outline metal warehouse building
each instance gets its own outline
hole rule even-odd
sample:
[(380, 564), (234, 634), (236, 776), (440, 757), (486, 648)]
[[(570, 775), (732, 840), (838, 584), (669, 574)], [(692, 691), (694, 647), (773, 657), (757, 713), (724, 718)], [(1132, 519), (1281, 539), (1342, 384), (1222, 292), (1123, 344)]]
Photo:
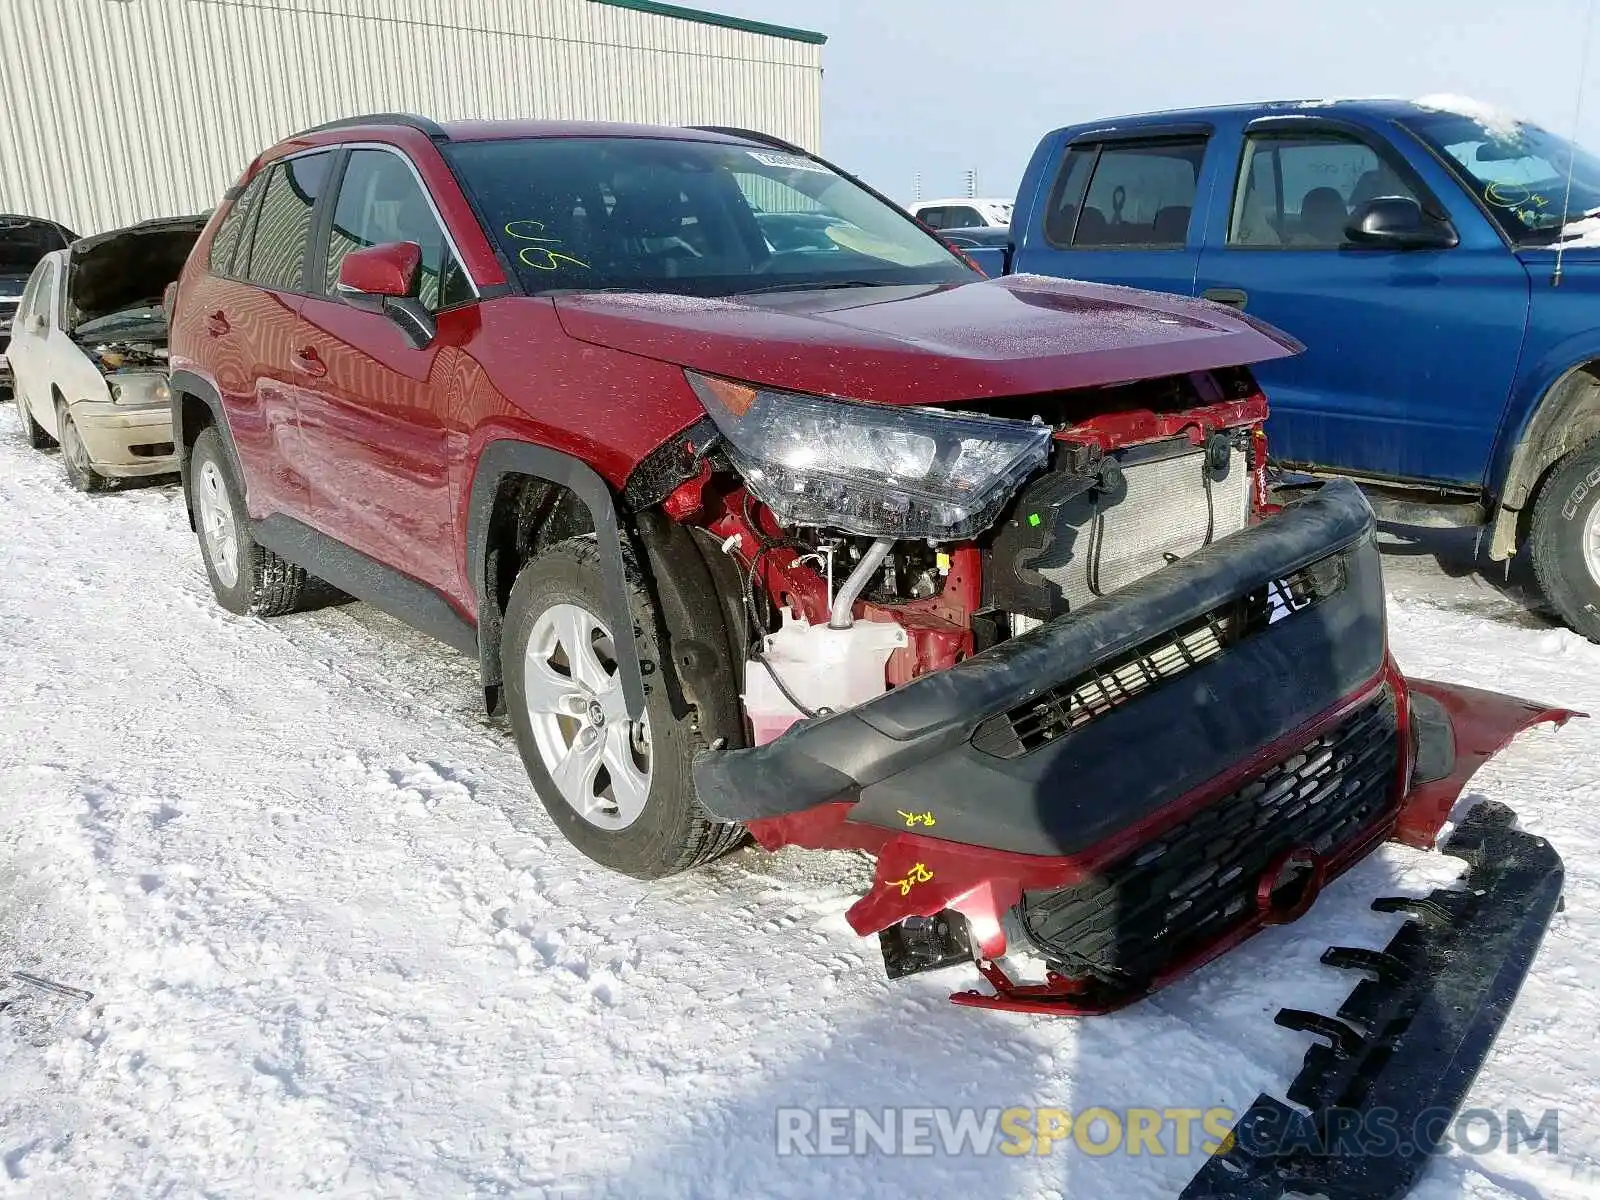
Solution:
[(412, 111), (440, 119), (528, 117), (735, 125), (772, 133), (816, 150), (820, 142), (823, 35), (647, 0), (4, 0), (6, 30), (0, 41), (0, 210), (50, 217), (85, 235), (155, 217), (208, 210), (258, 152), (288, 134), (331, 119), (365, 112)]

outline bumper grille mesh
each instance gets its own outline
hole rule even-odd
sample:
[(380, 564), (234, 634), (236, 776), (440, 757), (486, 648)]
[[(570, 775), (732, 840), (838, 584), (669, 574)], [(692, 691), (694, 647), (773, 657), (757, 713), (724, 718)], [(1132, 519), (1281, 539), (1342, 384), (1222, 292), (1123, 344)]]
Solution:
[(1025, 895), (1019, 914), (1030, 938), (1063, 973), (1121, 987), (1135, 986), (1192, 955), (1254, 915), (1262, 877), (1287, 851), (1304, 846), (1324, 858), (1375, 826), (1389, 806), (1398, 771), (1399, 753), (1395, 698), (1387, 689), (1290, 757), (1098, 874), (1066, 889)]
[(1342, 555), (1336, 555), (1272, 582), (1054, 688), (1004, 714), (981, 723), (971, 741), (977, 750), (1003, 758), (1018, 758), (1108, 714), (1146, 693), (1222, 654), (1230, 646), (1337, 593), (1345, 585), (1347, 574)]

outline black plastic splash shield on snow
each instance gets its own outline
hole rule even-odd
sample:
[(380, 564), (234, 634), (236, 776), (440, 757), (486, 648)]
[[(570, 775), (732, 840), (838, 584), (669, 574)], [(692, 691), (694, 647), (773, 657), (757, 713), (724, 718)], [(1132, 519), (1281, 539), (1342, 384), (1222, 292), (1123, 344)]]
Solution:
[(1374, 909), (1411, 915), (1383, 951), (1334, 946), (1322, 956), (1328, 965), (1367, 972), (1334, 1017), (1285, 1008), (1276, 1018), (1279, 1025), (1320, 1035), (1286, 1095), (1307, 1113), (1261, 1094), (1239, 1121), (1222, 1150), (1204, 1165), (1181, 1194), (1180, 1200), (1279, 1200), (1285, 1194), (1323, 1196), (1331, 1200), (1394, 1200), (1405, 1195), (1426, 1168), (1492, 1046), (1561, 898), (1564, 866), (1545, 840), (1516, 830), (1510, 808), (1483, 802), (1458, 827), (1442, 849), (1470, 864), (1460, 890), (1436, 890), (1426, 897), (1380, 899)]

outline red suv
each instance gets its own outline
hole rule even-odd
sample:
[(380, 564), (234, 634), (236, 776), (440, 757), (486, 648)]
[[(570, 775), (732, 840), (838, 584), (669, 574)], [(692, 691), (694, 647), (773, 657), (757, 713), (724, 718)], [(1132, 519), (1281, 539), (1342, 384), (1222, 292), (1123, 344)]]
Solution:
[[(1519, 727), (1563, 713), (1401, 676), (1388, 653), (1372, 515), (1354, 486), (1332, 482), (1279, 505), (1267, 488), (1263, 400), (1247, 364), (1296, 352), (1293, 341), (1231, 310), (1172, 297), (1024, 276), (988, 280), (878, 193), (797, 148), (742, 131), (553, 123), (452, 123), (391, 116), (343, 122), (298, 135), (263, 154), (215, 213), (176, 286), (171, 342), (174, 417), (190, 512), (217, 598), (234, 613), (287, 614), (330, 586), (382, 607), (479, 659), (486, 703), (506, 712), (536, 793), (569, 840), (598, 862), (646, 878), (705, 862), (752, 833), (765, 847), (861, 848), (877, 855), (876, 883), (848, 915), (859, 932), (880, 932), (892, 976), (975, 958), (993, 989), (964, 1002), (1045, 1011), (1089, 1012), (1125, 1003), (1264, 926), (1303, 913), (1325, 882), (1388, 836), (1430, 845), (1468, 774)], [(1384, 977), (1399, 992), (1468, 985), (1421, 966), (1440, 941), (1459, 940), (1472, 979), (1489, 979), (1543, 931), (1560, 860), (1488, 815), (1473, 826), (1480, 895), (1398, 954), (1419, 965)], [(1020, 983), (1000, 968), (1008, 926), (1052, 965), (1044, 983)], [(1509, 942), (1480, 936), (1484, 919), (1518, 913)]]

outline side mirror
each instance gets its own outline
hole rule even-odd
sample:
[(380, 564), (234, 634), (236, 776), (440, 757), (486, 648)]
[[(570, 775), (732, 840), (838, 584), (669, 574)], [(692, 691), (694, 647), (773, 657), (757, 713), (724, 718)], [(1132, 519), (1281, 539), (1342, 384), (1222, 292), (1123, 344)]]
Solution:
[(35, 333), (42, 333), (46, 331), (48, 322), (46, 316), (41, 313), (32, 313), (29, 319), (29, 328)]
[(342, 299), (353, 307), (387, 314), (399, 326), (413, 346), (420, 349), (431, 343), (438, 331), (432, 315), (417, 298), (418, 277), (421, 263), (421, 249), (415, 242), (380, 243), (348, 254), (340, 262), (337, 289)]
[(1460, 240), (1450, 222), (1427, 215), (1419, 203), (1411, 197), (1390, 196), (1374, 198), (1358, 207), (1346, 227), (1345, 234), (1349, 241), (1359, 246), (1401, 250), (1454, 248)]

